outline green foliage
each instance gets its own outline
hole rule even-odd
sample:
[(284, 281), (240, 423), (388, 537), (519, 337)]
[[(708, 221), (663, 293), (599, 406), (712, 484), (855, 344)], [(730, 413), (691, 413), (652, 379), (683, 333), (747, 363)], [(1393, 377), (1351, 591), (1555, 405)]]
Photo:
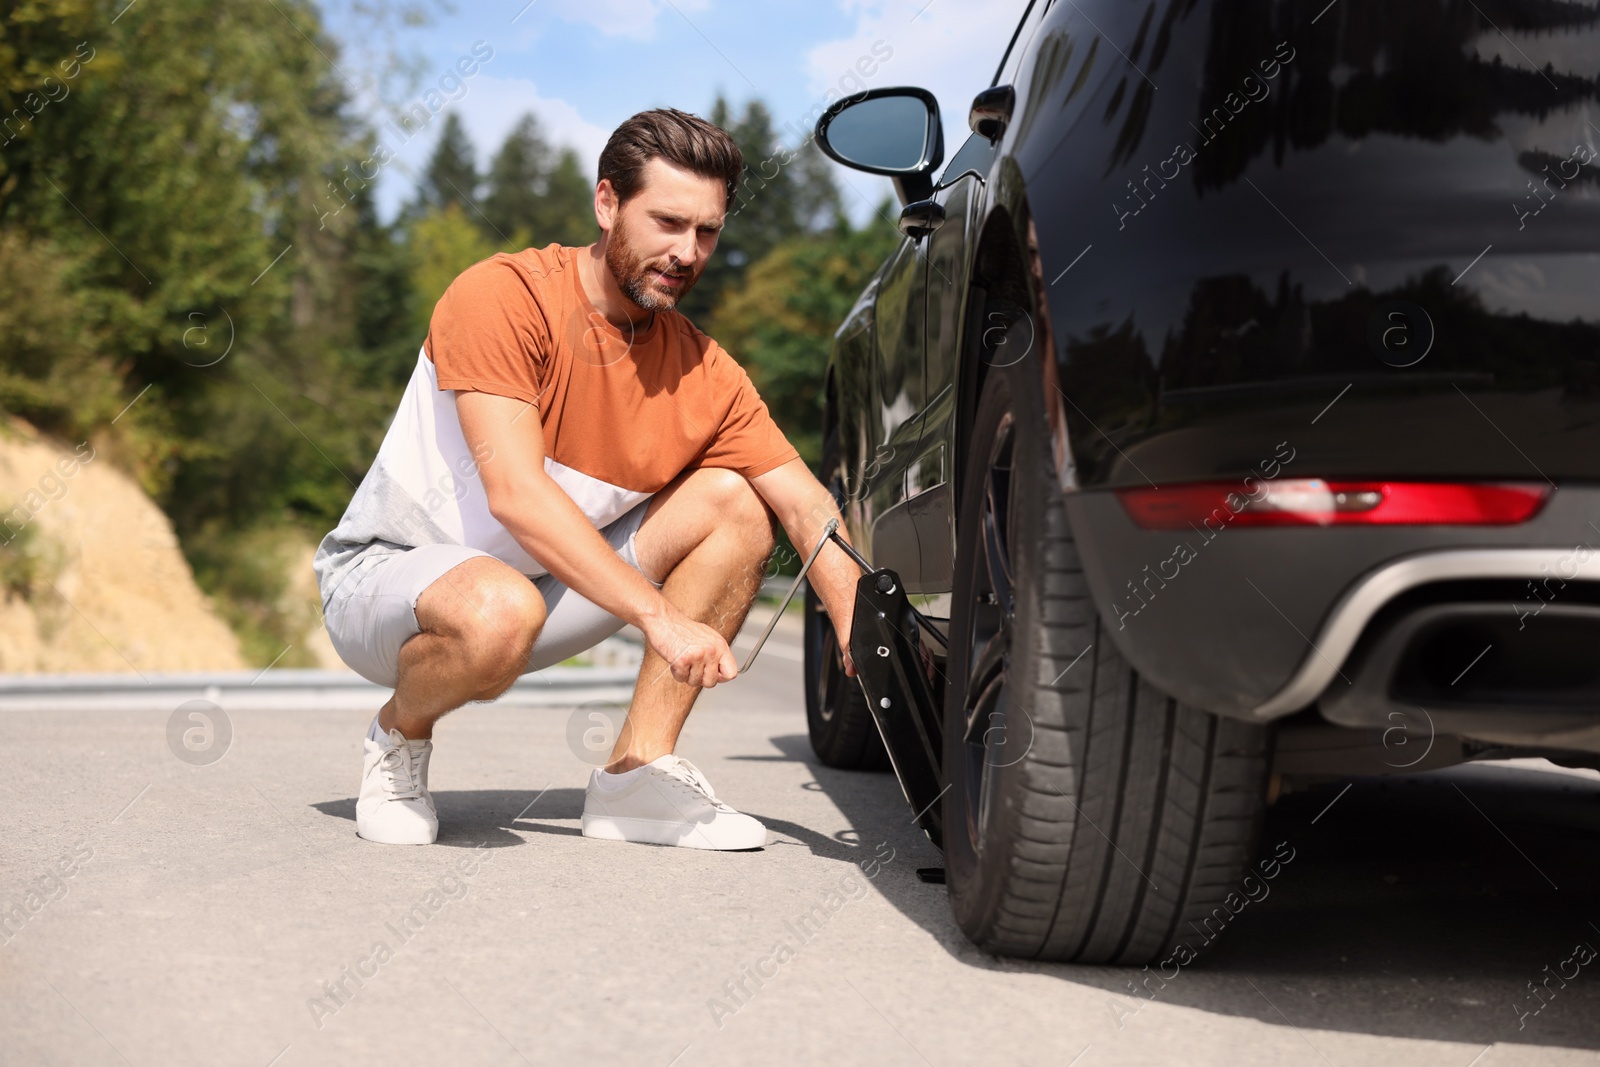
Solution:
[(295, 601), (290, 594), (289, 573), (299, 562), (307, 531), (290, 526), (264, 524), (244, 530), (229, 529), (213, 522), (192, 533), (184, 545), (199, 587), (214, 599), (223, 617), (237, 635), (246, 661), (257, 666), (313, 667), (315, 659), (303, 645), (303, 636), (316, 625), (315, 606)]
[(483, 202), (484, 215), (490, 226), (508, 237), (519, 230), (532, 229), (532, 223), (541, 211), (545, 180), (552, 163), (551, 149), (545, 140), (536, 117), (530, 113), (521, 118), (491, 162), (487, 178), (488, 189)]
[(477, 172), (474, 150), (457, 113), (451, 111), (446, 117), (440, 136), (418, 189), (418, 201), (423, 208), (440, 209), (452, 204), (471, 211), (481, 180)]
[[(225, 448), (242, 383), (235, 369), (240, 363), (291, 370), (301, 387), (329, 387), (342, 378), (349, 331), (330, 311), (344, 250), (335, 234), (319, 232), (317, 195), (350, 141), (342, 85), (323, 54), (338, 50), (320, 34), (318, 13), (306, 0), (285, 0), (278, 9), (246, 0), (180, 1), (135, 7), (113, 22), (122, 4), (32, 4), (26, 57), (0, 78), (9, 87), (25, 81), (30, 67), (82, 54), (69, 94), (41, 111), (4, 152), (8, 170), (0, 191), (0, 225), (10, 263), (25, 266), (29, 248), (62, 258), (54, 291), (70, 294), (76, 310), (52, 300), (56, 319), (68, 314), (79, 332), (60, 330), (69, 364), (88, 343), (113, 370), (77, 381), (84, 395), (52, 414), (50, 396), (8, 401), (55, 425), (109, 424), (109, 417), (137, 398), (116, 427), (127, 446), (111, 449), (112, 460), (132, 470), (162, 502), (172, 504), (192, 462)], [(5, 350), (0, 360), (10, 379), (50, 385), (24, 360)], [(32, 328), (14, 317), (5, 326), (14, 334)], [(206, 367), (223, 350), (227, 361)], [(319, 425), (301, 426), (316, 438)]]
[(553, 242), (571, 247), (591, 244), (599, 235), (593, 212), (593, 188), (582, 171), (576, 153), (568, 147), (558, 153), (547, 144), (534, 115), (528, 114), (519, 121), (490, 165), (483, 208), (486, 221), (497, 239), (509, 240), (517, 247), (543, 247)]
[(414, 368), (422, 338), (416, 327), (411, 284), (416, 268), (413, 246), (397, 239), (395, 229), (379, 222), (369, 189), (362, 189), (355, 197), (356, 214), (349, 265), (353, 278), (348, 290), (351, 300), (345, 311), (355, 328), (356, 350), (352, 358), (361, 387), (376, 390), (382, 395), (392, 395), (404, 386)]
[(480, 228), (469, 221), (459, 205), (451, 204), (441, 210), (429, 213), (413, 222), (409, 231), (412, 265), (410, 279), (413, 331), (419, 342), (425, 336), (434, 306), (452, 281), (469, 266), (496, 253), (497, 247)]
[(35, 526), (25, 525), (10, 535), (10, 540), (0, 539), (0, 603), (14, 596), (30, 599), (43, 592), (49, 582), (57, 578), (64, 563), (64, 553), (61, 545), (39, 531)]
[[(412, 328), (407, 249), (374, 215), (363, 182), (332, 186), (343, 165), (370, 156), (370, 136), (349, 117), (346, 85), (332, 65), (339, 55), (310, 0), (165, 0), (161, 4), (45, 1), (10, 6), (0, 37), (0, 102), (27, 108), (0, 140), (0, 362), (0, 405), (70, 439), (91, 436), (110, 461), (134, 473), (171, 516), (186, 548), (266, 525), (325, 529), (338, 519), (392, 412), (397, 365), (409, 370), (420, 337), (397, 343)], [(213, 567), (206, 587), (235, 622), (250, 589)], [(51, 69), (64, 88), (43, 108), (27, 106), (28, 94)]]
[(65, 256), (46, 238), (31, 239), (20, 233), (0, 231), (0, 310), (0, 408), (20, 415), (44, 430), (75, 441), (86, 439), (91, 430), (109, 423), (122, 405), (112, 361), (102, 355), (88, 294), (75, 287), (74, 276), (83, 265)]
[(542, 247), (553, 241), (566, 246), (586, 246), (597, 240), (600, 235), (594, 212), (594, 187), (580, 165), (576, 152), (569, 148), (562, 150), (553, 169), (549, 174), (541, 210), (531, 228), (530, 243)]

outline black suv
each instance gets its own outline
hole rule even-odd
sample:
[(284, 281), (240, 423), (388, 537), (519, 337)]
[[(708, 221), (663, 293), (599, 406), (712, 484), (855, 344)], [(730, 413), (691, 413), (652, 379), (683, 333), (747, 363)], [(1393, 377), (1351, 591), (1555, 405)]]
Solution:
[(808, 604), (807, 714), (816, 753), (835, 767), (893, 766), (921, 824), (944, 851), (952, 908), (964, 933), (991, 952), (1054, 960), (1141, 963), (1158, 959), (1192, 930), (1220, 928), (1249, 889), (1263, 808), (1283, 792), (1356, 774), (1425, 770), (1477, 758), (1535, 754), (1575, 766), (1600, 766), (1600, 590), (1600, 8), (1590, 2), (1511, 0), (1032, 0), (987, 88), (975, 77), (969, 136), (945, 166), (937, 101), (920, 88), (877, 89), (837, 102), (817, 123), (817, 140), (834, 160), (895, 180), (904, 237), (837, 331), (827, 374), (823, 473), (884, 590), (933, 621), (881, 643), (859, 607), (855, 662), (897, 664), (900, 701), (846, 679), (819, 603)]

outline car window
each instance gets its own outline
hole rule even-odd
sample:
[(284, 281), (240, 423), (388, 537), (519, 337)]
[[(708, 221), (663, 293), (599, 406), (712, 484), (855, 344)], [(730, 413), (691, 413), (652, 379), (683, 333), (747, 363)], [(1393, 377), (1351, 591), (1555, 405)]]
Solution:
[(988, 138), (972, 133), (948, 163), (938, 181), (938, 186), (942, 187), (949, 184), (966, 171), (973, 171), (981, 177), (986, 176), (994, 155), (996, 147)]

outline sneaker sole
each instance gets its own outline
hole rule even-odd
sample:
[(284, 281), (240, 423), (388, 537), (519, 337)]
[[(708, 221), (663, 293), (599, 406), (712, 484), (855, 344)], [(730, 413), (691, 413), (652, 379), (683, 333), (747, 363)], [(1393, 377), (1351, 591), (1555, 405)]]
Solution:
[(425, 825), (413, 825), (398, 833), (384, 834), (381, 827), (371, 825), (368, 820), (358, 816), (356, 832), (359, 839), (376, 843), (390, 845), (423, 845), (436, 843), (438, 833), (438, 824), (436, 819)]
[(405, 840), (387, 840), (381, 837), (369, 836), (358, 831), (357, 835), (360, 839), (371, 842), (388, 845), (426, 845), (435, 843), (437, 839), (437, 830), (432, 836), (422, 840), (409, 839)]
[(767, 834), (764, 827), (754, 830), (717, 832), (714, 836), (698, 825), (685, 829), (684, 823), (590, 815), (586, 813), (582, 818), (582, 835), (587, 838), (694, 848), (705, 850), (744, 850), (765, 847)]

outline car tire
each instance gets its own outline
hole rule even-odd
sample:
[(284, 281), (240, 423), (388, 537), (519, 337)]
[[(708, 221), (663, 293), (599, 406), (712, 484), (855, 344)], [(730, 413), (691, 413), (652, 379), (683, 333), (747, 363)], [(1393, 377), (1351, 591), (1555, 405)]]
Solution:
[(960, 929), (979, 947), (998, 954), (1056, 961), (1137, 965), (1155, 961), (1185, 938), (1197, 956), (1200, 929), (1215, 931), (1254, 854), (1265, 800), (1266, 738), (1264, 727), (1219, 717), (1182, 704), (1153, 687), (1118, 653), (1087, 589), (1049, 449), (1039, 366), (1026, 359), (989, 369), (975, 416), (962, 486), (944, 732), (944, 849), (951, 906)]
[[(804, 595), (803, 657), (808, 731), (813, 750), (825, 766), (877, 772), (888, 768), (888, 758), (865, 695), (857, 679), (846, 675), (836, 634), (824, 606), (808, 583)], [(825, 442), (821, 474), (836, 502), (842, 502), (842, 481), (839, 469), (837, 431), (832, 431)]]

